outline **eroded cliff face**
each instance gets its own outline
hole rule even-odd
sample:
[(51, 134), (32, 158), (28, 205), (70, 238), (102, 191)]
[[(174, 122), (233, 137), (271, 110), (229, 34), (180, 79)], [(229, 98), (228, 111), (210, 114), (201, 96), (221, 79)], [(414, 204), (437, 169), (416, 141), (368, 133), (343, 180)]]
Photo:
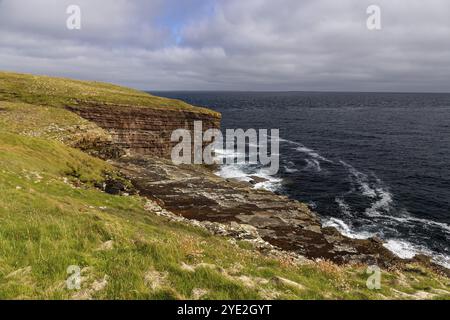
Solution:
[(221, 117), (219, 113), (206, 113), (187, 110), (164, 110), (141, 107), (94, 103), (83, 103), (82, 105), (76, 106), (68, 106), (67, 109), (96, 124), (107, 131), (111, 136), (114, 144), (119, 147), (134, 154), (148, 155), (165, 158), (169, 158), (173, 147), (177, 142), (171, 142), (171, 136), (173, 131), (177, 129), (185, 129), (193, 131), (195, 121), (202, 121), (202, 127), (203, 131), (213, 128), (220, 128)]

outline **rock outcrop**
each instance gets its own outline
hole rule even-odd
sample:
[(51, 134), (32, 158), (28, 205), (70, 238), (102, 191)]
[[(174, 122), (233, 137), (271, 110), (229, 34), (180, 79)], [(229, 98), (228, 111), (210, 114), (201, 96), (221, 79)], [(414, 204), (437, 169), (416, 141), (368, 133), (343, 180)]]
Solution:
[(171, 153), (172, 148), (176, 143), (171, 143), (171, 135), (174, 130), (179, 129), (185, 129), (193, 131), (194, 121), (201, 121), (204, 131), (213, 128), (220, 128), (221, 116), (217, 113), (206, 113), (187, 110), (165, 110), (142, 107), (113, 104), (90, 103), (84, 102), (76, 106), (67, 106), (67, 109), (78, 114), (82, 117), (95, 123), (102, 128), (108, 131), (112, 138), (114, 144), (123, 149), (135, 154), (151, 155), (156, 157), (169, 158)]

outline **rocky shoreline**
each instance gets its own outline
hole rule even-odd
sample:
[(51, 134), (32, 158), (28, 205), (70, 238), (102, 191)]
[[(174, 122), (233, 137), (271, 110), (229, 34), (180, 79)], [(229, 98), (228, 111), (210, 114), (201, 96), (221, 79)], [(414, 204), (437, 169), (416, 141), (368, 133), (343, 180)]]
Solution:
[(373, 238), (365, 240), (351, 239), (342, 235), (334, 228), (323, 228), (317, 215), (304, 204), (292, 199), (263, 190), (255, 190), (250, 184), (224, 179), (213, 174), (210, 169), (203, 166), (175, 166), (168, 160), (150, 156), (136, 155), (128, 155), (112, 161), (113, 165), (131, 181), (140, 194), (148, 199), (147, 207), (158, 214), (166, 217), (170, 220), (186, 223), (203, 228), (214, 234), (251, 242), (255, 248), (271, 255), (288, 257), (298, 260), (327, 260), (339, 264), (360, 264), (375, 265), (388, 269), (403, 268), (408, 262), (419, 261), (441, 273), (449, 274), (447, 269), (433, 264), (428, 257), (419, 256), (411, 260), (401, 259), (384, 247), (381, 239)]

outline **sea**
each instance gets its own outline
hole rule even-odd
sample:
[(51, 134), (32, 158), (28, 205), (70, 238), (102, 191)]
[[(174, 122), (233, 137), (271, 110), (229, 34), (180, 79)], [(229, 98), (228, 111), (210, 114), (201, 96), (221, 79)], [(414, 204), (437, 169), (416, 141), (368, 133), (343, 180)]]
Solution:
[(450, 94), (402, 93), (343, 93), (309, 92), (179, 92), (151, 92), (156, 95), (179, 99), (194, 105), (206, 107), (222, 113), (222, 129), (279, 129), (280, 157), (280, 171), (270, 177), (264, 167), (246, 163), (223, 165), (217, 174), (227, 178), (234, 178), (249, 181), (251, 176), (258, 176), (267, 180), (256, 184), (254, 188), (264, 188), (306, 203), (320, 216), (323, 226), (332, 226), (348, 237), (363, 239), (376, 236), (382, 239), (386, 248), (403, 258), (411, 258), (417, 254), (427, 254), (436, 262), (450, 269)]

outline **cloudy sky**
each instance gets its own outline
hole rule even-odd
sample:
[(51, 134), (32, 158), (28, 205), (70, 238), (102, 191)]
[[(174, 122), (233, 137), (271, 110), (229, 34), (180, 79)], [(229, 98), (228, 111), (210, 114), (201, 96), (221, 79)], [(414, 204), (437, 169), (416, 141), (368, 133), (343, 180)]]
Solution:
[[(203, 0), (0, 0), (0, 70), (45, 74), (112, 82), (148, 90), (306, 90), (450, 92), (450, 0), (442, 0)], [(375, 3), (381, 8), (382, 30), (371, 31), (366, 27), (367, 7)], [(66, 26), (67, 15), (66, 10), (69, 5), (78, 5), (81, 9), (81, 30), (68, 30)]]

